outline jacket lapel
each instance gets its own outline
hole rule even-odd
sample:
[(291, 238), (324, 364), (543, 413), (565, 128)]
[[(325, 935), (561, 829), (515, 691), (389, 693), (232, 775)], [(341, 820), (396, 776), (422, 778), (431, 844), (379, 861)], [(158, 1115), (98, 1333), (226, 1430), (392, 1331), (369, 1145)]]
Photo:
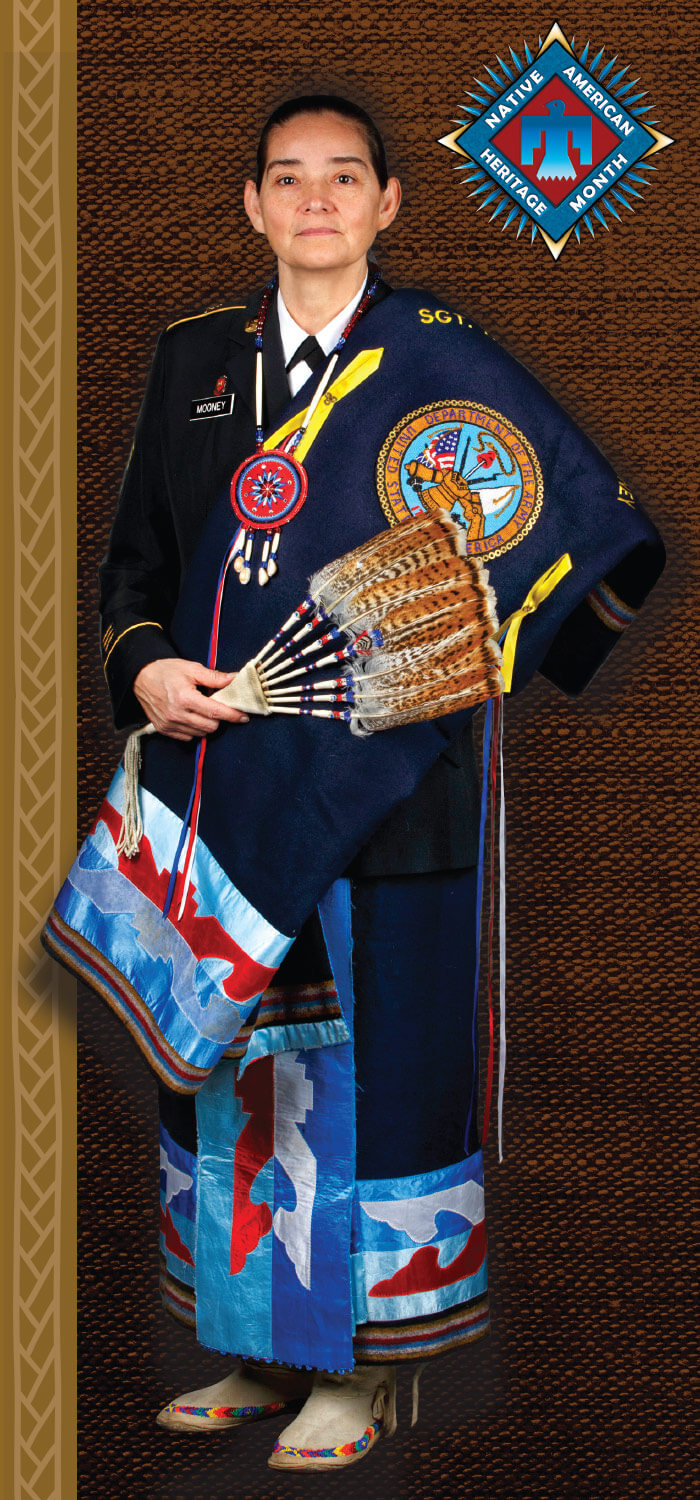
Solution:
[(244, 406), (254, 422), (255, 356), (254, 331), (246, 331), (256, 319), (260, 300), (260, 292), (255, 292), (247, 298), (244, 311), (233, 315), (231, 319), (226, 356), (226, 373), (236, 394), (236, 403)]
[(276, 427), (279, 423), (285, 410), (291, 401), (289, 385), (284, 362), (284, 355), (280, 331), (276, 297), (274, 297), (266, 321), (263, 337), (263, 382), (264, 386), (263, 407), (263, 419), (266, 430)]
[(243, 308), (231, 312), (223, 350), (223, 368), (228, 380), (227, 389), (234, 392), (233, 416), (203, 424), (202, 447), (199, 464), (206, 514), (210, 511), (225, 484), (229, 484), (232, 475), (242, 461), (255, 451), (255, 422), (254, 409), (255, 363), (254, 332), (246, 332), (246, 328), (256, 318), (260, 295), (255, 293), (248, 297)]
[[(262, 293), (256, 290), (247, 300), (244, 313), (231, 322), (225, 370), (236, 393), (238, 402), (245, 406), (254, 423), (255, 419), (255, 339), (254, 324), (257, 318)], [(263, 425), (266, 430), (278, 424), (278, 419), (291, 401), (285, 367), (276, 302), (274, 297), (266, 320), (263, 339)]]

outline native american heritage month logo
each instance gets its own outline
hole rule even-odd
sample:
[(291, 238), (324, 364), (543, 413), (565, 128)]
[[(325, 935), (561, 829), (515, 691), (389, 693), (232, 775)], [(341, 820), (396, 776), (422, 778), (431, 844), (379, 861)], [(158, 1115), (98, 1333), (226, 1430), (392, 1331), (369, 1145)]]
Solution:
[(380, 452), (377, 468), (378, 491), (382, 507), (391, 525), (435, 510), (449, 515), (467, 531), (467, 552), (473, 556), (498, 556), (518, 543), (534, 525), (542, 505), (543, 485), (541, 470), (534, 450), (523, 434), (496, 411), (472, 402), (449, 401), (412, 411), (393, 428)]
[(490, 208), (490, 222), (500, 220), (500, 229), (515, 228), (518, 236), (529, 229), (531, 243), (539, 234), (556, 260), (573, 233), (580, 243), (582, 225), (593, 235), (602, 226), (609, 230), (622, 216), (620, 209), (631, 212), (639, 206), (656, 164), (649, 159), (672, 142), (648, 117), (652, 107), (638, 78), (629, 78), (629, 66), (620, 67), (616, 56), (605, 62), (605, 47), (595, 54), (588, 41), (578, 54), (555, 23), (535, 54), (525, 42), (522, 61), (511, 46), (508, 63), (497, 57), (497, 68), (485, 66), (485, 80), (475, 79), (476, 87), (468, 92), (459, 127), (439, 141), (462, 158), (458, 168), (479, 209)]

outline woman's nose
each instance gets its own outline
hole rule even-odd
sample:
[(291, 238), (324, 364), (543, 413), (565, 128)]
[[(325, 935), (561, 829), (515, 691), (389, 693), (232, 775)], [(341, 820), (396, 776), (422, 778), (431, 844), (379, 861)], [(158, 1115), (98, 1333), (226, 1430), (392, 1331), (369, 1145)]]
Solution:
[(327, 184), (320, 183), (311, 185), (308, 190), (304, 206), (307, 211), (325, 211), (332, 207), (332, 203), (330, 189)]

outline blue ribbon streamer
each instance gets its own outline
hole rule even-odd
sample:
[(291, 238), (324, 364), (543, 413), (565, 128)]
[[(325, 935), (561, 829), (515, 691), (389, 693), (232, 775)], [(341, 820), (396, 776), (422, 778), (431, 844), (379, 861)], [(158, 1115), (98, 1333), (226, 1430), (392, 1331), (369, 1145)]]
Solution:
[[(477, 873), (476, 922), (476, 944), (472, 1023), (472, 1038), (473, 1054), (476, 1060), (478, 1053), (478, 1006), (479, 984), (479, 957), (484, 867), (485, 857), (485, 835), (489, 790), (489, 776), (493, 712), (493, 699), (488, 699), (486, 706), (483, 741), (482, 772), (482, 787), (479, 832), (479, 845)], [(470, 1135), (473, 1118), (478, 1099), (478, 1069), (475, 1069), (474, 1079), (465, 1136), (465, 1151), (470, 1152)]]

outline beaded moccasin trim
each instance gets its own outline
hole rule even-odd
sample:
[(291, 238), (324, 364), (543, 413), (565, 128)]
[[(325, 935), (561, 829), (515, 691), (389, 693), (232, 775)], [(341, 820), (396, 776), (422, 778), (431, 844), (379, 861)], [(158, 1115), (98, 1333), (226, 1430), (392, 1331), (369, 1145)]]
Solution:
[(165, 1408), (163, 1415), (169, 1413), (199, 1417), (214, 1420), (220, 1419), (235, 1420), (244, 1420), (285, 1410), (287, 1403), (282, 1402), (263, 1405), (255, 1405), (239, 1407), (221, 1406), (208, 1408), (182, 1405), (173, 1402)]
[(293, 1447), (277, 1443), (272, 1453), (302, 1458), (321, 1458), (346, 1457), (365, 1450), (374, 1441), (382, 1426), (382, 1422), (378, 1421), (369, 1425), (361, 1437), (353, 1442), (334, 1447), (330, 1447), (317, 1450)]

